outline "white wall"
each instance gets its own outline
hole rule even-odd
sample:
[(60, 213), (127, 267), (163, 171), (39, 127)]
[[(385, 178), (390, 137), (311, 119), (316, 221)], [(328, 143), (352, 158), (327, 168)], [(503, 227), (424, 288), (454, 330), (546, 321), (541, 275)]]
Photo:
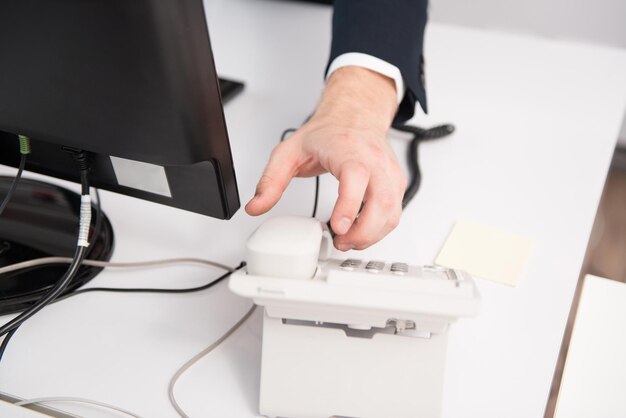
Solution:
[[(434, 21), (534, 34), (558, 39), (575, 40), (617, 47), (626, 49), (626, 0), (430, 0), (430, 18)], [(624, 123), (620, 136), (620, 144), (626, 148), (626, 123)]]

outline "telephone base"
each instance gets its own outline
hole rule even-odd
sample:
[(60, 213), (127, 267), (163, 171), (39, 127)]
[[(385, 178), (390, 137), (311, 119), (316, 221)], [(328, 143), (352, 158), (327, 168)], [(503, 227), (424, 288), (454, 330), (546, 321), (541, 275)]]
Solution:
[(269, 417), (322, 418), (334, 416), (368, 418), (439, 418), (441, 414), (444, 369), (449, 325), (459, 318), (473, 316), (479, 312), (480, 296), (471, 276), (462, 271), (436, 266), (414, 266), (399, 262), (328, 259), (327, 252), (331, 241), (317, 220), (288, 217), (271, 219), (256, 230), (247, 243), (247, 267), (232, 274), (228, 285), (235, 294), (253, 299), (256, 304), (264, 307), (264, 316), (260, 397), (260, 412)]
[(367, 418), (412, 417), (436, 418), (441, 415), (442, 391), (448, 330), (425, 337), (392, 333), (390, 328), (365, 330), (352, 330), (345, 325), (295, 321), (270, 317), (264, 309), (260, 407), (260, 412), (269, 417), (323, 418), (334, 416)]

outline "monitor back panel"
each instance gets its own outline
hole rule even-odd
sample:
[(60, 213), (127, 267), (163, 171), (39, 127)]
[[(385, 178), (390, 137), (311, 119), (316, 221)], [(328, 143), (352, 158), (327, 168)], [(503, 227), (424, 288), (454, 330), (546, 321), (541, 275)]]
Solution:
[(78, 180), (77, 172), (61, 146), (89, 151), (92, 161), (91, 180), (95, 186), (220, 218), (230, 218), (240, 206), (235, 176), (202, 1), (166, 2), (158, 0), (7, 0), (0, 3), (0, 132), (0, 163), (15, 165), (19, 158), (14, 152), (16, 134), (31, 136), (33, 152), (26, 169), (70, 180)]

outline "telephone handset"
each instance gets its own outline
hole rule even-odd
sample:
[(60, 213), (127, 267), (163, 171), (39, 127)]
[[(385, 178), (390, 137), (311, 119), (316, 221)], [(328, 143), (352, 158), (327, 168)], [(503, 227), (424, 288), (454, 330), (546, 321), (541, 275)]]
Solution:
[(231, 290), (238, 295), (251, 298), (264, 308), (260, 412), (266, 416), (305, 417), (327, 417), (335, 415), (357, 417), (440, 417), (448, 327), (458, 318), (477, 315), (481, 299), (472, 277), (462, 271), (436, 266), (412, 266), (404, 262), (365, 261), (357, 259), (329, 259), (332, 241), (329, 233), (318, 220), (302, 217), (283, 216), (268, 220), (255, 231), (248, 241), (246, 251), (247, 267), (232, 274), (229, 284)]
[(307, 218), (295, 216), (280, 216), (268, 220), (255, 231), (247, 241), (246, 254), (247, 270), (249, 274), (282, 278), (309, 279), (313, 277), (317, 268), (318, 260), (328, 260), (332, 239), (326, 226), (314, 218)]

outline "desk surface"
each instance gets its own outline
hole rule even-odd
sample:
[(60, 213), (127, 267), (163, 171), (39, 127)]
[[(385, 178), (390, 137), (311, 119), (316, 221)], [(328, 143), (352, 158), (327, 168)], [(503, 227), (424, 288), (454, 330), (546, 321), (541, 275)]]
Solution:
[[(500, 33), (431, 24), (426, 35), (427, 78), (431, 115), (417, 115), (414, 122), (423, 126), (450, 120), (458, 129), (452, 138), (424, 144), (419, 151), (424, 180), (416, 198), (405, 211), (400, 227), (360, 257), (406, 261), (413, 264), (431, 264), (456, 219), (465, 219), (534, 237), (536, 247), (516, 289), (478, 279), (484, 303), (479, 317), (456, 323), (451, 330), (444, 390), (444, 417), (542, 417), (568, 312), (626, 104), (626, 51)], [(22, 327), (10, 344), (0, 368), (0, 390), (26, 398), (42, 396), (79, 396), (115, 404), (147, 417), (176, 416), (166, 398), (167, 381), (181, 364), (217, 338), (243, 315), (250, 303), (231, 295), (224, 284), (212, 290), (190, 295), (145, 295), (85, 294), (48, 307)], [(284, 128), (298, 125), (310, 113), (320, 92), (329, 46), (331, 9), (323, 6), (265, 0), (218, 0), (205, 2), (219, 74), (247, 81), (244, 93), (225, 106), (242, 201), (250, 197), (267, 156)], [(242, 259), (245, 239), (260, 222), (241, 211), (228, 223), (104, 192), (103, 205), (117, 231), (115, 262), (183, 256), (203, 257), (235, 265)], [(192, 416), (244, 417), (257, 415), (260, 354), (260, 318), (257, 314), (223, 345), (183, 376), (176, 390), (181, 404)], [(173, 267), (159, 270), (105, 271), (90, 285), (111, 286), (194, 286), (219, 274), (194, 267)], [(313, 205), (313, 180), (296, 179), (273, 214), (309, 214)], [(329, 215), (337, 188), (333, 178), (322, 179), (320, 217)], [(68, 404), (67, 410), (97, 417), (93, 408)], [(391, 138), (396, 149), (404, 156), (404, 138)]]

